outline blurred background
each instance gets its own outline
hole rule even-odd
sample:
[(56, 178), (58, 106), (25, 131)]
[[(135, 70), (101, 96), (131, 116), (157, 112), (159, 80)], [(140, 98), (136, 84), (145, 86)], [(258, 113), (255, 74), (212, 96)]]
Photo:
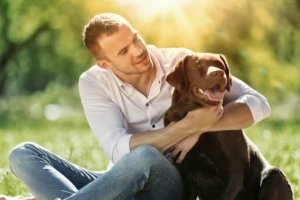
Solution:
[(296, 197), (300, 196), (299, 192), (300, 168), (299, 169), (300, 150), (298, 150), (300, 113), (300, 0), (229, 0), (222, 2), (215, 0), (88, 0), (75, 0), (66, 1), (60, 0), (44, 1), (36, 0), (0, 0), (0, 7), (0, 158), (0, 193), (10, 195), (27, 194), (28, 192), (10, 173), (7, 161), (8, 152), (12, 147), (25, 140), (33, 141), (43, 145), (75, 163), (94, 169), (104, 169), (107, 161), (90, 131), (85, 119), (78, 94), (77, 83), (79, 75), (95, 62), (82, 43), (81, 34), (83, 27), (94, 14), (105, 12), (114, 12), (122, 15), (128, 19), (144, 38), (147, 43), (162, 47), (185, 47), (195, 51), (221, 53), (227, 57), (232, 73), (265, 95), (269, 100), (272, 110), (271, 117), (254, 127), (247, 129), (249, 135), (261, 149), (270, 162), (284, 169), (292, 183)]

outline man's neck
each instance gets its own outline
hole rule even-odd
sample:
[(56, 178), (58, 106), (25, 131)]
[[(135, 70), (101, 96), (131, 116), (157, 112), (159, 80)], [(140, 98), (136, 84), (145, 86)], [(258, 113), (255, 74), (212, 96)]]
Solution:
[(132, 85), (132, 86), (146, 97), (149, 95), (150, 89), (153, 82), (156, 76), (156, 68), (157, 67), (153, 66), (150, 71), (146, 72), (139, 76), (134, 78), (133, 76), (131, 80), (128, 80), (128, 83)]

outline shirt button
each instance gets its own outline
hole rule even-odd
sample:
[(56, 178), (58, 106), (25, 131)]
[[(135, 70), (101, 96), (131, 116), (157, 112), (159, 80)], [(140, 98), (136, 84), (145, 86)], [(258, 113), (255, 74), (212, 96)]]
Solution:
[(153, 123), (152, 128), (155, 128), (157, 126), (154, 124)]
[(149, 103), (146, 103), (145, 106), (148, 107), (149, 105)]

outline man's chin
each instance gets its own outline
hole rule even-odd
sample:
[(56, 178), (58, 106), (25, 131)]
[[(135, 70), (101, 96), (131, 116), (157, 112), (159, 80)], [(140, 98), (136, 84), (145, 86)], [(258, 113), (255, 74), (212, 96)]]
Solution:
[(141, 71), (146, 72), (152, 71), (150, 70), (153, 69), (154, 66), (152, 61), (148, 60), (148, 61), (142, 64), (142, 63), (139, 65), (137, 65), (140, 70), (141, 68)]

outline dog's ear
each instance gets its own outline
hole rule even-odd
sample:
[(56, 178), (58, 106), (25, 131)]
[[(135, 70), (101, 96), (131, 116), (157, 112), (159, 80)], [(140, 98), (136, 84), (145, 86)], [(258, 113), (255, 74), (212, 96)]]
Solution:
[(224, 55), (220, 54), (220, 57), (225, 67), (225, 72), (227, 79), (227, 84), (226, 88), (229, 92), (230, 90), (230, 88), (232, 84), (232, 80), (230, 72), (230, 70), (226, 57)]
[(189, 83), (186, 70), (186, 66), (187, 62), (190, 57), (191, 56), (187, 55), (179, 61), (177, 63), (166, 76), (166, 81), (176, 89), (180, 92), (183, 92), (188, 89), (188, 85)]

